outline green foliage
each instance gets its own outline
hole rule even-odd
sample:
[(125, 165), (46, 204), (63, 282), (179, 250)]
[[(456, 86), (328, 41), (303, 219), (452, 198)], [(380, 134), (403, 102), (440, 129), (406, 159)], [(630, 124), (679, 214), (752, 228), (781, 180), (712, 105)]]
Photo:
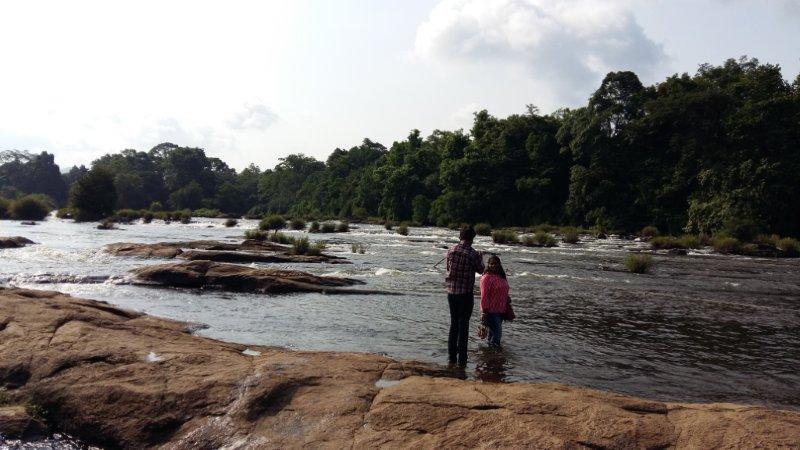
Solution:
[(659, 235), (659, 231), (657, 227), (650, 225), (652, 226), (647, 226), (643, 228), (640, 232), (640, 236), (644, 238), (649, 239), (656, 237)]
[(144, 211), (142, 214), (142, 219), (143, 223), (147, 224), (151, 223), (154, 218), (155, 217), (153, 212), (148, 211)]
[(238, 221), (237, 219), (229, 218), (224, 222), (225, 227), (232, 228), (230, 227), (234, 227), (238, 225)]
[(565, 227), (562, 231), (562, 241), (566, 243), (573, 244), (578, 243), (580, 238), (579, 233), (577, 229), (573, 227)]
[(623, 261), (624, 266), (632, 273), (640, 274), (644, 274), (649, 272), (653, 264), (652, 256), (635, 253), (629, 253)]
[(492, 229), (490, 224), (486, 223), (479, 223), (474, 226), (474, 229), (477, 235), (482, 236), (490, 236), (492, 232)]
[(494, 230), (491, 234), (493, 242), (499, 244), (515, 244), (519, 242), (518, 233), (515, 231), (502, 229), (504, 230)]
[(16, 220), (42, 220), (46, 218), (51, 209), (47, 202), (40, 197), (32, 195), (28, 195), (12, 201), (8, 208), (8, 213), (10, 217)]
[(295, 242), (295, 238), (285, 234), (278, 231), (274, 231), (268, 238), (269, 241), (282, 244), (289, 245), (293, 244)]
[(322, 254), (322, 253), (326, 248), (327, 247), (325, 243), (321, 241), (319, 241), (311, 246), (306, 252), (306, 255), (313, 256), (318, 256)]
[(10, 214), (9, 210), (11, 202), (10, 200), (2, 197), (0, 197), (0, 219), (8, 219), (10, 218)]
[(0, 152), (0, 196), (11, 199), (21, 196), (25, 193), (34, 194), (41, 194), (47, 196), (52, 203), (51, 210), (59, 206), (63, 206), (67, 198), (67, 186), (59, 167), (54, 161), (54, 155), (46, 152), (35, 154), (26, 151), (9, 150)]
[(293, 240), (292, 245), (292, 253), (299, 255), (305, 255), (308, 251), (311, 246), (307, 237), (301, 237)]
[(180, 211), (178, 216), (178, 220), (183, 224), (187, 224), (191, 222), (192, 215), (190, 210), (189, 209), (185, 209), (181, 211)]
[[(275, 168), (263, 171), (252, 165), (238, 173), (201, 149), (162, 143), (147, 152), (127, 150), (94, 160), (92, 171), (103, 170), (110, 175), (115, 206), (102, 201), (102, 211), (91, 211), (94, 201), (76, 209), (76, 218), (105, 218), (115, 208), (141, 209), (149, 205), (171, 203), (173, 208), (213, 209), (259, 219), (270, 213), (357, 220), (379, 216), (396, 223), (410, 220), (420, 224), (451, 225), (456, 231), (462, 223), (492, 223), (495, 228), (536, 223), (569, 224), (593, 228), (595, 236), (605, 236), (611, 230), (629, 233), (650, 225), (667, 234), (694, 233), (712, 235), (722, 231), (745, 242), (760, 233), (794, 234), (800, 221), (797, 144), (800, 140), (800, 91), (784, 79), (779, 66), (744, 58), (717, 65), (702, 65), (695, 74), (674, 75), (652, 86), (644, 86), (634, 72), (609, 72), (584, 106), (542, 115), (535, 109), (502, 118), (477, 110), (470, 131), (435, 131), (423, 137), (417, 129), (388, 148), (367, 139), (355, 147), (334, 150), (325, 162), (300, 154), (286, 156)], [(0, 153), (0, 196), (15, 198), (23, 193), (45, 193), (62, 206), (68, 184), (74, 186), (89, 175), (84, 167), (75, 167), (62, 177), (51, 155), (9, 151)], [(536, 227), (536, 231), (552, 233), (555, 229)]]
[(96, 227), (97, 229), (102, 230), (113, 230), (117, 228), (113, 219), (109, 218), (102, 220)]
[(290, 223), (290, 226), (292, 230), (304, 230), (306, 226), (306, 221), (302, 219), (298, 218), (293, 218)]
[(320, 223), (316, 221), (313, 221), (310, 226), (309, 228), (309, 232), (313, 233), (317, 233), (321, 231)]
[(260, 221), (259, 225), (259, 229), (264, 230), (277, 230), (282, 229), (286, 227), (286, 222), (285, 218), (279, 215), (270, 215)]
[(386, 220), (384, 223), (384, 228), (387, 230), (392, 230), (395, 225), (395, 222), (390, 220)]
[(541, 223), (543, 224), (536, 225), (534, 228), (534, 232), (537, 233), (551, 233), (559, 229), (555, 226), (548, 223)]
[(337, 224), (336, 228), (336, 232), (350, 232), (349, 223), (345, 221), (342, 221)]
[(403, 223), (396, 228), (396, 232), (401, 235), (406, 236), (408, 236), (409, 232), (409, 227), (407, 224)]
[(137, 220), (141, 218), (142, 213), (138, 210), (128, 209), (123, 209), (115, 211), (114, 216), (115, 220), (121, 222), (132, 222)]
[(92, 221), (101, 219), (112, 215), (116, 204), (117, 196), (112, 173), (101, 167), (96, 167), (91, 170), (73, 184), (70, 194), (70, 203), (73, 210), (73, 216), (76, 221)]
[(72, 208), (66, 207), (64, 208), (60, 208), (56, 213), (56, 217), (60, 219), (68, 219), (73, 217), (73, 212)]
[(545, 247), (553, 247), (557, 245), (557, 241), (553, 235), (547, 232), (540, 231), (535, 233), (534, 238), (535, 242), (540, 246)]
[(739, 240), (733, 237), (724, 236), (720, 236), (714, 238), (712, 242), (712, 246), (715, 251), (722, 254), (735, 254), (740, 252), (741, 248), (741, 244)]
[(666, 236), (658, 236), (651, 239), (650, 244), (653, 249), (661, 250), (670, 249), (699, 249), (704, 245), (703, 242), (699, 236), (691, 235), (686, 234), (680, 237)]
[(796, 257), (800, 256), (800, 243), (798, 240), (791, 238), (784, 238), (777, 241), (776, 247), (783, 252), (786, 256), (791, 257)]
[(201, 208), (193, 211), (193, 217), (215, 218), (220, 216), (220, 210), (211, 208)]
[(164, 211), (164, 208), (162, 203), (158, 201), (155, 201), (150, 204), (149, 209), (151, 211), (156, 212), (160, 211)]
[(169, 196), (169, 203), (172, 208), (179, 209), (198, 209), (202, 205), (204, 192), (200, 184), (195, 181), (192, 181), (188, 184), (173, 192)]
[(336, 224), (332, 222), (324, 222), (319, 230), (323, 233), (334, 233), (336, 230)]
[(245, 239), (261, 241), (266, 241), (270, 234), (266, 231), (256, 229), (254, 230), (247, 230), (245, 233)]

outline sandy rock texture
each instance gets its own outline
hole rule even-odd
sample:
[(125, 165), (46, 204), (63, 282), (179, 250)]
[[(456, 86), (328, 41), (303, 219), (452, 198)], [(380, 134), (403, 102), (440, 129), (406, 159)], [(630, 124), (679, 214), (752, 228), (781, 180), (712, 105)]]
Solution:
[[(448, 371), (419, 363), (398, 362), (378, 355), (345, 353), (301, 352), (226, 343), (187, 334), (183, 324), (53, 292), (2, 288), (0, 292), (0, 381), (14, 402), (38, 405), (46, 414), (50, 425), (90, 443), (112, 448), (210, 449), (215, 448), (468, 448), (796, 448), (800, 439), (800, 413), (729, 404), (687, 404), (665, 403), (556, 384), (493, 384), (441, 378)], [(403, 380), (381, 389), (379, 380)]]
[(18, 236), (12, 237), (0, 237), (0, 249), (5, 248), (18, 248), (23, 247), (27, 245), (34, 244), (34, 242), (27, 238)]

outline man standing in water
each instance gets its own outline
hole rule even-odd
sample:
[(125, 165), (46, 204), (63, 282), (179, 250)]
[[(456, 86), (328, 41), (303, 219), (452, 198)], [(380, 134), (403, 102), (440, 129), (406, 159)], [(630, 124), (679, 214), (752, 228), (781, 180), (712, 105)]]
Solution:
[(481, 254), (471, 247), (476, 233), (470, 225), (460, 229), (460, 242), (449, 250), (446, 257), (446, 284), (451, 320), (448, 343), (449, 361), (452, 365), (457, 362), (460, 367), (466, 367), (469, 326), (469, 322), (474, 306), (474, 295), (475, 273), (483, 274), (484, 266)]

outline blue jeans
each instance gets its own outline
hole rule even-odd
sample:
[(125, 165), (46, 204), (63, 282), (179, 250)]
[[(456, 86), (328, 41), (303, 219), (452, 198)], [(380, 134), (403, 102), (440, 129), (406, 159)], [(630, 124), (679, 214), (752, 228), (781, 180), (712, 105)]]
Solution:
[(503, 319), (501, 313), (485, 313), (485, 324), (489, 330), (487, 338), (489, 345), (492, 346), (499, 347), (502, 335), (502, 323)]

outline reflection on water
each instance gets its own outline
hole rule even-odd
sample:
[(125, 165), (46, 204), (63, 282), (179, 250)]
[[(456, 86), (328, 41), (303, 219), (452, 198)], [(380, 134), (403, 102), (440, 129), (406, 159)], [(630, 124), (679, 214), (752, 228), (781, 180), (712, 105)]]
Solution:
[[(652, 275), (632, 275), (620, 264), (627, 250), (644, 248), (643, 244), (615, 239), (596, 241), (588, 237), (578, 244), (546, 249), (494, 245), (489, 238), (478, 238), (476, 248), (501, 254), (507, 270), (518, 319), (504, 325), (503, 350), (493, 354), (474, 336), (466, 376), (491, 382), (554, 381), (667, 400), (740, 402), (799, 409), (800, 401), (800, 261), (756, 259), (693, 253), (688, 256), (656, 255)], [(113, 257), (101, 251), (103, 244), (122, 241), (143, 242), (207, 239), (234, 241), (256, 222), (243, 220), (237, 228), (226, 229), (220, 220), (200, 219), (190, 225), (153, 223), (122, 226), (123, 230), (98, 231), (89, 224), (78, 224), (52, 219), (32, 228), (12, 221), (0, 221), (0, 236), (25, 235), (41, 245), (0, 251), (0, 282), (35, 288), (55, 289), (158, 315), (208, 325), (198, 334), (249, 344), (278, 345), (299, 349), (362, 351), (441, 363), (447, 362), (446, 342), (449, 317), (443, 286), (443, 267), (435, 265), (456, 239), (456, 232), (431, 228), (412, 228), (409, 236), (401, 236), (377, 226), (353, 225), (350, 234), (310, 235), (311, 240), (327, 239), (330, 252), (351, 259), (352, 265), (280, 264), (318, 274), (353, 277), (366, 281), (366, 288), (399, 292), (401, 296), (328, 296), (317, 293), (273, 296), (174, 289), (157, 289), (116, 283), (132, 268), (163, 261)], [(351, 253), (353, 244), (365, 244), (366, 254)], [(470, 330), (475, 327), (476, 310)]]
[(475, 378), (484, 382), (489, 382), (498, 383), (507, 381), (507, 376), (506, 371), (509, 367), (509, 362), (507, 358), (506, 353), (503, 348), (494, 348), (487, 346), (481, 346), (475, 353), (476, 358), (475, 371)]

